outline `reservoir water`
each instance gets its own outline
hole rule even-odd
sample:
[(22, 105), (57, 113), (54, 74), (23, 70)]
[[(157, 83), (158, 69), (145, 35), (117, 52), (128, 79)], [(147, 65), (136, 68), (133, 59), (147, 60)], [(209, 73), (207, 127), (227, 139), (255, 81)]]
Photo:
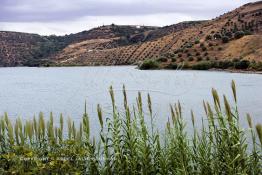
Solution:
[[(91, 128), (94, 133), (99, 130), (99, 126), (96, 111), (96, 106), (98, 103), (102, 105), (104, 117), (109, 117), (111, 113), (111, 104), (108, 89), (112, 85), (115, 91), (116, 96), (116, 100), (119, 105), (119, 109), (121, 112), (123, 99), (122, 92), (122, 86), (125, 85), (128, 93), (128, 100), (130, 105), (135, 104), (138, 91), (142, 93), (145, 98), (149, 92), (152, 99), (155, 118), (158, 127), (163, 129), (169, 116), (169, 104), (173, 104), (179, 100), (182, 105), (184, 116), (186, 121), (190, 121), (190, 109), (194, 111), (198, 121), (200, 124), (203, 113), (202, 101), (205, 100), (212, 102), (211, 89), (216, 88), (221, 95), (226, 94), (232, 103), (233, 99), (230, 86), (231, 80), (235, 80), (237, 86), (238, 104), (241, 120), (241, 125), (247, 126), (245, 114), (248, 112), (252, 115), (255, 123), (262, 122), (262, 75), (220, 72), (210, 71), (185, 71), (163, 70), (142, 71), (137, 69), (133, 66), (120, 66), (116, 67), (67, 67), (45, 68), (29, 68), (25, 67), (19, 68), (0, 68), (0, 114), (3, 115), (6, 111), (12, 120), (19, 116), (24, 119), (30, 119), (41, 111), (48, 117), (49, 113), (52, 111), (56, 117), (56, 122), (60, 113), (70, 117), (77, 122), (81, 120), (84, 109), (85, 99), (87, 102), (87, 107), (90, 118)], [(146, 103), (146, 97), (143, 102)]]

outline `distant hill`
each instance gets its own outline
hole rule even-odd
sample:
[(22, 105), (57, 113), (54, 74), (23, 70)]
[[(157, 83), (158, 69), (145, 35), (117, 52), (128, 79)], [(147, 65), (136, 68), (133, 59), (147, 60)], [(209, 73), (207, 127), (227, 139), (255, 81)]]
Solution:
[(245, 60), (252, 62), (257, 62), (262, 61), (262, 0), (254, 3), (250, 3), (222, 15), (212, 20), (184, 22), (169, 26), (163, 27), (133, 26), (123, 26), (115, 25), (103, 26), (75, 34), (63, 36), (42, 36), (34, 34), (29, 34), (13, 32), (0, 32), (0, 66), (41, 66), (56, 65), (60, 66), (91, 65), (125, 65), (136, 64), (148, 59), (153, 59), (158, 61), (162, 67), (166, 67), (181, 63), (185, 63), (190, 66), (199, 64), (204, 61)]
[[(142, 27), (138, 28), (135, 26), (120, 26), (112, 25), (110, 26), (104, 26), (92, 29), (88, 31), (84, 31), (79, 33), (62, 36), (42, 36), (35, 34), (22, 33), (18, 32), (14, 32), (0, 31), (0, 66), (37, 66), (49, 64), (58, 64), (53, 59), (58, 52), (61, 51), (68, 46), (70, 47), (71, 44), (75, 44), (86, 41), (96, 40), (99, 42), (100, 39), (107, 39), (112, 40), (113, 38), (126, 37), (139, 33), (143, 33), (143, 32), (157, 29), (157, 27)], [(112, 43), (112, 46), (108, 47), (115, 47), (116, 43)], [(123, 44), (120, 45), (127, 44), (120, 40), (118, 41)]]

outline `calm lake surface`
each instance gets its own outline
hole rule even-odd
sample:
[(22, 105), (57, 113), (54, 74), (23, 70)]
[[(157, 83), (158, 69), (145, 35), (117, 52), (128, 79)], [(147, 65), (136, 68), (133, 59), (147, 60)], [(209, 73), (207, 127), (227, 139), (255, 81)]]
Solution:
[[(110, 98), (108, 91), (111, 84), (114, 88), (118, 104), (122, 103), (122, 86), (125, 85), (127, 90), (130, 104), (135, 104), (135, 98), (139, 90), (146, 97), (147, 93), (150, 93), (153, 103), (157, 124), (160, 129), (163, 129), (169, 116), (169, 104), (174, 103), (180, 100), (186, 120), (190, 121), (189, 109), (193, 109), (198, 118), (197, 122), (201, 122), (203, 115), (202, 99), (212, 101), (211, 88), (215, 87), (221, 95), (225, 94), (232, 100), (233, 99), (230, 86), (231, 80), (235, 80), (237, 85), (238, 101), (238, 105), (242, 119), (240, 124), (246, 127), (247, 125), (245, 114), (248, 112), (252, 115), (255, 123), (262, 122), (262, 75), (204, 71), (176, 71), (162, 70), (144, 71), (138, 70), (133, 66), (120, 66), (118, 67), (74, 67), (52, 68), (0, 68), (0, 114), (7, 112), (13, 120), (18, 116), (24, 119), (29, 119), (36, 115), (41, 111), (45, 113), (47, 119), (50, 112), (53, 112), (57, 120), (59, 114), (62, 113), (66, 116), (70, 116), (74, 121), (78, 122), (81, 120), (84, 109), (84, 103), (87, 99), (88, 111), (90, 116), (91, 128), (94, 133), (98, 132), (99, 128), (96, 110), (96, 106), (99, 102), (103, 108), (103, 112), (105, 116), (110, 116), (111, 111)], [(122, 104), (118, 107), (121, 111)], [(144, 100), (146, 104), (146, 98)]]

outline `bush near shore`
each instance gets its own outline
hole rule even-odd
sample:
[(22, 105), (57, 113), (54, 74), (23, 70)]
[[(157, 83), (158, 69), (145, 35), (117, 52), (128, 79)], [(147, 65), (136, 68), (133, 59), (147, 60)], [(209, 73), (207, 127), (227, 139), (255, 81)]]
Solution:
[[(139, 69), (143, 70), (158, 69), (162, 68), (163, 69), (188, 69), (199, 70), (220, 69), (243, 70), (260, 71), (262, 71), (262, 62), (249, 61), (249, 60), (242, 59), (238, 59), (218, 60), (212, 60), (208, 59), (204, 60), (200, 57), (201, 58), (197, 58), (197, 61), (189, 64), (183, 60), (176, 62), (177, 60), (169, 62), (165, 59), (162, 58), (157, 60), (153, 59), (146, 60), (142, 63), (139, 65)], [(189, 58), (189, 62), (195, 60), (192, 56)]]
[(155, 61), (157, 60), (152, 59), (148, 59), (144, 61), (139, 65), (139, 69), (144, 70), (155, 69), (159, 69), (160, 67), (159, 62)]

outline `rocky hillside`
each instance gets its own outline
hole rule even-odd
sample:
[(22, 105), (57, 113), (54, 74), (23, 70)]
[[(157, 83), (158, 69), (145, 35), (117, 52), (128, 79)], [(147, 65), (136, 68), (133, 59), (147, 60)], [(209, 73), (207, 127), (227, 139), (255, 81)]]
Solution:
[(251, 62), (258, 62), (262, 61), (262, 1), (254, 3), (250, 3), (240, 7), (233, 11), (224, 14), (214, 19), (206, 21), (185, 22), (165, 27), (125, 26), (112, 25), (95, 28), (91, 30), (64, 36), (41, 36), (37, 35), (11, 32), (0, 32), (0, 65), (5, 66), (24, 66), (55, 65), (65, 66), (72, 65), (117, 65), (136, 64), (145, 60), (150, 59), (156, 60), (162, 67), (174, 67), (181, 63), (188, 66), (197, 65), (203, 62), (209, 62), (231, 60), (247, 60)]
[[(42, 36), (35, 34), (29, 34), (25, 33), (13, 32), (0, 31), (0, 66), (39, 66), (43, 65), (58, 64), (54, 59), (58, 53), (68, 46), (79, 43), (85, 41), (97, 40), (98, 43), (100, 39), (108, 39), (112, 40), (114, 38), (121, 38), (125, 36), (127, 37), (135, 34), (153, 30), (157, 29), (157, 27), (145, 27), (137, 28), (134, 26), (118, 26), (113, 25), (109, 26), (104, 26), (92, 29), (88, 31), (84, 31), (79, 33), (62, 36)], [(109, 47), (109, 45), (104, 48), (111, 47), (118, 47), (116, 46), (127, 44), (122, 41), (119, 43), (112, 43)]]

